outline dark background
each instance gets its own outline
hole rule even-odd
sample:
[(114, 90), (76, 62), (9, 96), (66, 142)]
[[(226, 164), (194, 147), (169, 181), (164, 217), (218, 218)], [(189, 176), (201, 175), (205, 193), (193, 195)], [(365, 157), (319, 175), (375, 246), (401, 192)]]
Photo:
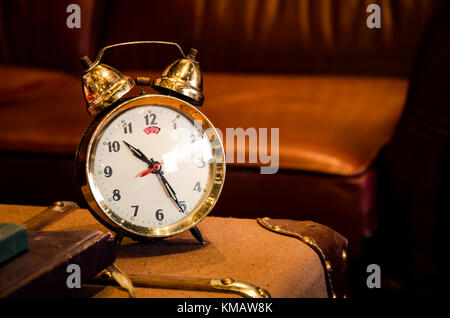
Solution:
[[(215, 215), (242, 217), (270, 216), (319, 221), (337, 230), (350, 240), (350, 272), (352, 296), (375, 294), (365, 287), (366, 265), (373, 263), (380, 264), (383, 272), (383, 293), (424, 295), (437, 294), (445, 287), (442, 283), (445, 253), (443, 216), (449, 211), (449, 136), (450, 10), (448, 1), (430, 0), (359, 1), (351, 0), (175, 1), (16, 1), (0, 0), (0, 203), (46, 205), (57, 200), (74, 200), (84, 205), (73, 176), (73, 161), (77, 143), (89, 121), (81, 92), (79, 57), (87, 55), (93, 60), (102, 46), (118, 42), (138, 40), (163, 40), (178, 42), (186, 52), (191, 47), (198, 48), (200, 64), (204, 72), (206, 103), (202, 109), (223, 132), (225, 127), (280, 127), (280, 172), (274, 176), (260, 176), (257, 166), (230, 164), (223, 194), (214, 211)], [(109, 51), (103, 61), (130, 75), (149, 75), (153, 78), (178, 56), (172, 48), (128, 47)], [(382, 29), (366, 28), (367, 6), (372, 3), (380, 4), (382, 12)], [(81, 29), (68, 29), (66, 7), (72, 3), (80, 4), (81, 11)], [(348, 172), (334, 166), (333, 157), (352, 168)], [(369, 158), (355, 169), (354, 164), (360, 157)], [(320, 156), (331, 158), (324, 166)], [(363, 130), (373, 126), (386, 128), (377, 130)], [(376, 109), (386, 109), (381, 117)], [(304, 154), (315, 154), (305, 161)]]

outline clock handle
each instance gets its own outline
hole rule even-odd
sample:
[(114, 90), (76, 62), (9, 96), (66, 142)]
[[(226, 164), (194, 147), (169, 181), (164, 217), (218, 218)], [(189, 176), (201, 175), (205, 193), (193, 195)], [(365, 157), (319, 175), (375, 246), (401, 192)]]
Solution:
[(186, 58), (186, 56), (181, 48), (178, 44), (174, 42), (160, 41), (133, 41), (131, 42), (126, 42), (114, 44), (107, 46), (103, 47), (99, 52), (94, 62), (90, 63), (89, 64), (89, 68), (88, 70), (98, 65), (106, 50), (117, 47), (124, 46), (132, 45), (145, 44), (158, 44), (175, 46), (177, 49), (182, 58)]

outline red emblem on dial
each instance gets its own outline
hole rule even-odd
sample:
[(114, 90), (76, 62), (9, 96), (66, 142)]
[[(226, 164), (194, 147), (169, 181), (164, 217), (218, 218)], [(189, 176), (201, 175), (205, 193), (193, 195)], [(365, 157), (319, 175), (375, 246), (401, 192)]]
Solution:
[(153, 133), (158, 134), (160, 130), (160, 128), (156, 126), (149, 126), (147, 127), (143, 130), (147, 135), (148, 135)]

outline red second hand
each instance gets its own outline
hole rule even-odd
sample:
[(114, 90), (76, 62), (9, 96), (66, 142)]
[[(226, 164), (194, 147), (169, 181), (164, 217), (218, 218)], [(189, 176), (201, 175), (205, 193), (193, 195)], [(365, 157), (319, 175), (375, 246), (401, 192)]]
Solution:
[(154, 171), (158, 171), (160, 168), (160, 164), (156, 163), (155, 163), (153, 167), (147, 170), (140, 175), (140, 177), (143, 177), (153, 172)]

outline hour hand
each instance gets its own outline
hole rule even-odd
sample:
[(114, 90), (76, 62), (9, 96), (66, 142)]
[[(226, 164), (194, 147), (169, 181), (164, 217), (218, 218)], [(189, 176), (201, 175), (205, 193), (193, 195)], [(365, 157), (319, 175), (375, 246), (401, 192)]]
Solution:
[(148, 164), (151, 164), (151, 160), (148, 159), (142, 152), (142, 151), (137, 148), (134, 147), (123, 140), (123, 141), (125, 144), (130, 150), (132, 152), (134, 156)]

